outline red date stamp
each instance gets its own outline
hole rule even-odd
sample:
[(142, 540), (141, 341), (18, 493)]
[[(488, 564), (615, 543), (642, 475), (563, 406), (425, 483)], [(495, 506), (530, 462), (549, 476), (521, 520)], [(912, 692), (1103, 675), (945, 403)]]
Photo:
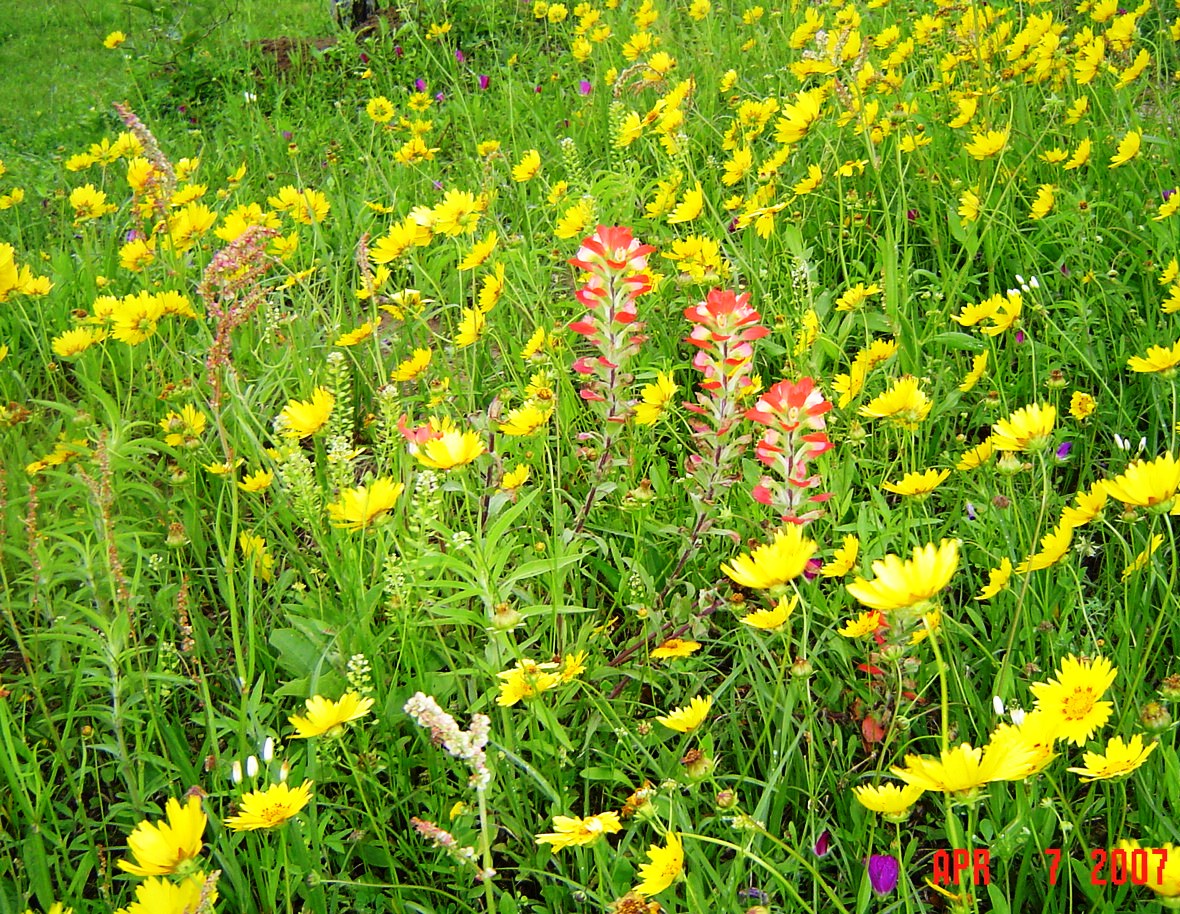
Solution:
[[(1159, 848), (1107, 849), (1096, 848), (1090, 852), (1090, 886), (1157, 885), (1162, 884), (1168, 861), (1168, 850)], [(990, 850), (983, 848), (939, 850), (933, 856), (931, 884), (937, 887), (950, 885), (957, 886), (966, 881), (977, 887), (991, 884)], [(1063, 855), (1061, 848), (1048, 848), (1044, 851), (1048, 864), (1048, 880), (1051, 887), (1058, 883)]]
[(932, 882), (935, 886), (952, 885), (958, 886), (964, 876), (977, 886), (990, 884), (990, 850), (982, 848), (977, 848), (971, 851), (964, 849), (940, 850), (934, 852)]
[[(1106, 849), (1095, 848), (1090, 854), (1090, 886), (1123, 885), (1129, 883), (1135, 885), (1162, 884), (1168, 860), (1168, 851), (1162, 848)], [(1049, 858), (1049, 885), (1056, 885), (1063, 852), (1058, 848), (1048, 848), (1043, 852)]]

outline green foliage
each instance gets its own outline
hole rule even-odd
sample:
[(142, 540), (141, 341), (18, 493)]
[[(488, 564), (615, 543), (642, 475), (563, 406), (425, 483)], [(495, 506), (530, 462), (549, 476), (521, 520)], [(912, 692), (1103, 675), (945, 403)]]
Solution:
[[(1132, 839), (1155, 849), (1178, 839), (1175, 496), (1177, 255), (1174, 13), (1091, 3), (1048, 20), (1042, 7), (754, 6), (631, 2), (578, 7), (476, 1), (407, 5), (359, 38), (334, 27), (326, 4), (191, 3), (93, 3), (72, 19), (54, 5), (13, 10), (0, 75), (0, 380), (0, 910), (149, 911), (145, 882), (120, 870), (131, 832), (189, 791), (208, 815), (197, 860), (225, 911), (649, 911), (629, 890), (644, 882), (664, 910), (1116, 911), (1155, 901), (1142, 884), (1092, 884), (1093, 854)], [(995, 747), (1073, 656), (1111, 661), (1110, 718), (1032, 774), (1025, 740), (978, 792), (927, 790), (896, 823), (858, 803), (852, 788), (884, 784), (963, 743)], [(312, 783), (312, 801), (273, 829), (234, 831), (246, 795), (283, 780)], [(570, 265), (596, 227), (624, 226), (653, 252), (628, 272)], [(939, 850), (988, 849), (991, 885), (929, 888)], [(1085, 782), (1073, 771), (1117, 738), (1151, 747), (1124, 776)], [(971, 468), (963, 458), (1007, 420), (1030, 439)], [(665, 887), (645, 867), (676, 833), (684, 840), (683, 873)], [(900, 883), (877, 900), (864, 861), (872, 854), (898, 859)], [(536, 842), (562, 815), (586, 832), (566, 848)], [(351, 720), (335, 720), (322, 704), (349, 694), (373, 700)], [(895, 605), (865, 622), (867, 579)], [(927, 495), (901, 494), (924, 471), (947, 474)], [(1020, 409), (1034, 404), (1055, 416), (1042, 430)], [(904, 588), (900, 562), (930, 544)], [(1154, 461), (1154, 480), (1135, 484), (1135, 459)], [(53, 25), (68, 56), (35, 43)], [(1047, 848), (1062, 851), (1057, 885), (1049, 885)], [(981, 593), (1002, 568), (1016, 568), (1005, 589)], [(1079, 519), (1077, 492), (1107, 500)], [(439, 705), (413, 719), (418, 692)]]

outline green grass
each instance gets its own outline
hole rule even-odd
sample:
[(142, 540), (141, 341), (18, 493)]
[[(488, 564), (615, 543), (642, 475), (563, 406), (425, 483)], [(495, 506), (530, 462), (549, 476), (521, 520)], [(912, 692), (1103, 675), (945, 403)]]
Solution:
[[(680, 840), (684, 869), (670, 885), (646, 883), (665, 911), (943, 911), (948, 900), (926, 885), (941, 850), (987, 849), (992, 883), (948, 904), (954, 910), (1106, 914), (1156, 906), (1150, 886), (1091, 884), (1092, 854), (1133, 839), (1152, 849), (1178, 843), (1176, 516), (1178, 219), (1165, 200), (1180, 172), (1169, 112), (1177, 102), (1175, 12), (1146, 8), (1122, 47), (1117, 10), (1056, 12), (1062, 32), (1043, 80), (1019, 39), (1046, 7), (714, 7), (697, 19), (687, 3), (604, 5), (546, 19), (508, 1), (414, 5), (394, 32), (315, 54), (311, 72), (277, 75), (248, 43), (262, 37), (333, 34), (325, 5), (23, 8), (9, 17), (0, 200), (0, 397), (0, 910), (196, 914), (203, 872), (218, 883), (203, 912), (641, 911), (632, 891)], [(613, 318), (572, 260), (597, 227), (626, 227), (649, 251), (650, 290), (605, 274)], [(963, 743), (986, 749), (983, 774), (943, 775), (893, 821), (859, 803), (852, 788), (893, 783)], [(128, 144), (110, 103), (126, 99), (159, 143), (154, 184), (133, 152), (87, 163), (73, 159), (104, 140)], [(120, 869), (166, 815), (185, 833), (153, 882)], [(246, 795), (284, 779), (311, 799), (274, 828), (236, 829), (260, 813)], [(1147, 748), (1123, 776), (1083, 782), (1075, 771), (1118, 738)], [(899, 884), (874, 898), (865, 859), (897, 859)], [(562, 817), (593, 817), (570, 847), (545, 846)], [(486, 757), (441, 737), (487, 721)], [(1086, 83), (1087, 28), (1107, 36), (1105, 65)], [(405, 706), (420, 691), (453, 718), (415, 721)], [(963, 455), (1004, 433), (1017, 441), (971, 468)], [(244, 217), (265, 223), (255, 249), (231, 240)], [(1079, 688), (1080, 715), (1061, 707), (1053, 678)], [(903, 588), (866, 586), (898, 576), (901, 559), (922, 565)], [(926, 496), (898, 494), (926, 471), (943, 478)], [(1049, 848), (1063, 854), (1057, 885), (1048, 884)], [(1108, 494), (1079, 517), (1075, 493)], [(113, 28), (130, 36), (118, 51), (101, 48)], [(883, 601), (887, 628), (863, 613)]]

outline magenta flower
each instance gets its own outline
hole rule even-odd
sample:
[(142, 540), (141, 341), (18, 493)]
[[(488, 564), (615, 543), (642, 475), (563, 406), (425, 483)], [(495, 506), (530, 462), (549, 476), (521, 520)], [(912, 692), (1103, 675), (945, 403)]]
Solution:
[(483, 90), (489, 89), (488, 88), (490, 80), (486, 74), (480, 74), (478, 77), (478, 84), (480, 89)]
[(579, 84), (579, 93), (584, 96), (589, 95), (592, 90), (592, 83), (586, 80), (581, 80)]
[(871, 855), (867, 862), (868, 873), (873, 892), (879, 897), (884, 897), (888, 895), (895, 889), (899, 879), (900, 871), (900, 865), (897, 859), (891, 855)]

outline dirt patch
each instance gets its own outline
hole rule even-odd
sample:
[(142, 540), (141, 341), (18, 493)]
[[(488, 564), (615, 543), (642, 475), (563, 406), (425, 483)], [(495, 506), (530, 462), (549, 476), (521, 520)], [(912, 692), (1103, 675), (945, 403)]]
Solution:
[[(342, 40), (337, 36), (297, 38), (284, 37), (268, 38), (246, 43), (248, 47), (265, 58), (272, 61), (275, 70), (281, 77), (312, 68), (324, 59), (318, 53), (335, 46)], [(397, 9), (389, 7), (381, 10), (360, 25), (354, 32), (354, 41), (361, 42), (380, 34), (382, 29), (395, 30), (402, 22)]]

